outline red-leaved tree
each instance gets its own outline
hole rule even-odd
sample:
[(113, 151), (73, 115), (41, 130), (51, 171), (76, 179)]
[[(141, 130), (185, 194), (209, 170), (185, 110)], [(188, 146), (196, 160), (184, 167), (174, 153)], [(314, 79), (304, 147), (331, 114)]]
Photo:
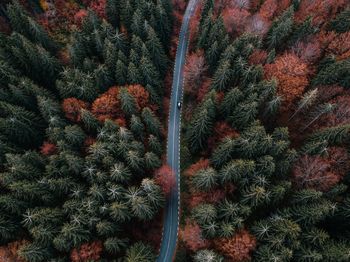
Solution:
[(63, 100), (62, 107), (63, 110), (67, 119), (71, 120), (73, 122), (80, 122), (81, 120), (81, 109), (86, 109), (90, 106), (89, 105), (88, 103), (78, 99), (74, 98), (67, 98)]
[(192, 53), (187, 56), (186, 63), (184, 71), (184, 76), (185, 82), (184, 80), (186, 94), (188, 94), (192, 96), (194, 96), (198, 93), (198, 89), (201, 84), (203, 80), (204, 75), (207, 69), (203, 52), (203, 50), (197, 50), (196, 52)]
[(40, 151), (43, 155), (48, 156), (55, 154), (57, 152), (57, 148), (56, 145), (47, 141), (44, 141), (43, 145), (40, 147)]
[(338, 1), (330, 0), (305, 0), (300, 2), (300, 5), (297, 12), (296, 11), (295, 18), (296, 22), (301, 23), (310, 16), (314, 17), (312, 21), (313, 25), (319, 27), (323, 26), (327, 22), (333, 19), (339, 11), (343, 9), (348, 3), (348, 0), (336, 0)]
[(164, 194), (168, 196), (175, 185), (175, 174), (172, 168), (168, 165), (163, 164), (160, 168), (155, 171), (155, 175), (154, 178), (157, 184), (161, 187)]
[(149, 101), (149, 94), (147, 90), (142, 86), (138, 84), (136, 85), (129, 85), (127, 88), (128, 92), (135, 98), (136, 104), (138, 110), (141, 110), (148, 105)]
[(202, 234), (202, 231), (198, 224), (194, 221), (187, 219), (184, 228), (180, 229), (180, 236), (185, 245), (189, 250), (194, 251), (205, 248), (209, 246), (209, 241), (204, 238)]
[(199, 170), (204, 169), (208, 167), (209, 167), (210, 161), (209, 163), (209, 159), (207, 159), (201, 158), (200, 160), (193, 164), (188, 168), (185, 170), (184, 175), (188, 177), (191, 177), (195, 175)]
[(277, 91), (278, 95), (282, 96), (283, 102), (281, 107), (281, 111), (284, 112), (290, 109), (290, 107), (295, 100), (300, 98), (309, 82), (309, 70), (308, 65), (301, 60), (298, 56), (292, 53), (285, 53), (284, 55), (278, 56), (273, 64), (267, 64), (264, 66), (265, 78), (268, 79), (276, 78), (278, 80), (278, 84)]
[(226, 8), (222, 11), (222, 15), (225, 27), (228, 33), (233, 36), (238, 36), (244, 32), (250, 16), (250, 12), (245, 9), (231, 8)]
[(254, 236), (250, 234), (247, 230), (241, 230), (235, 234), (232, 238), (222, 238), (214, 240), (214, 244), (216, 248), (224, 254), (230, 261), (235, 262), (250, 261), (251, 257), (250, 255), (252, 251), (256, 249), (256, 240)]
[(120, 107), (120, 102), (118, 97), (119, 91), (120, 90), (116, 87), (111, 87), (110, 89), (101, 95), (93, 102), (92, 107), (92, 113), (101, 121), (103, 121), (107, 119), (115, 119), (119, 116), (123, 116), (123, 114)]
[(99, 261), (102, 252), (102, 248), (103, 246), (101, 241), (93, 241), (95, 242), (82, 244), (78, 249), (76, 248), (73, 249), (70, 257), (72, 262), (80, 262)]
[(340, 181), (341, 176), (332, 170), (330, 161), (320, 156), (313, 156), (305, 155), (300, 157), (298, 161), (294, 165), (292, 174), (295, 185), (299, 188), (310, 188), (315, 189), (321, 191), (327, 191)]

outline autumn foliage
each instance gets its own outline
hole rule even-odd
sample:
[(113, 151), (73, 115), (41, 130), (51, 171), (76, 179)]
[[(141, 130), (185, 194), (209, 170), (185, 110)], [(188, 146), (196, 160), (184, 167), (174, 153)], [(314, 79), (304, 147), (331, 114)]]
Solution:
[(0, 261), (3, 262), (26, 262), (25, 260), (21, 258), (17, 255), (17, 251), (22, 247), (28, 243), (28, 241), (24, 240), (21, 240), (17, 241), (11, 242), (6, 245), (2, 246), (0, 246)]
[(193, 164), (188, 168), (184, 171), (185, 176), (190, 177), (194, 176), (199, 170), (204, 169), (208, 167), (209, 167), (209, 159), (207, 159), (201, 158), (200, 160)]
[(175, 185), (175, 174), (171, 167), (167, 165), (164, 165), (155, 171), (155, 177), (154, 177), (157, 184), (162, 188), (163, 192), (167, 195), (169, 195), (172, 189)]
[(68, 99), (64, 99), (62, 105), (63, 110), (67, 119), (71, 120), (73, 122), (80, 122), (81, 120), (81, 109), (86, 109), (90, 106), (89, 105), (88, 103), (78, 99), (74, 98), (66, 98)]
[(327, 150), (328, 155), (324, 157), (320, 156), (314, 156), (304, 155), (298, 160), (294, 166), (293, 171), (293, 178), (295, 183), (297, 187), (302, 188), (310, 188), (322, 191), (327, 191), (339, 182), (342, 178), (349, 170), (349, 156), (346, 150), (343, 148), (334, 147)]
[(128, 91), (135, 99), (138, 110), (141, 110), (149, 104), (149, 94), (147, 90), (145, 90), (145, 88), (140, 85), (129, 85), (127, 88)]
[(57, 149), (56, 145), (47, 141), (44, 141), (43, 145), (41, 146), (40, 151), (43, 155), (48, 156), (49, 156), (56, 153)]
[(200, 249), (205, 248), (209, 246), (209, 241), (206, 240), (202, 235), (202, 231), (198, 224), (195, 222), (188, 219), (186, 222), (185, 226), (181, 229), (180, 230), (180, 236), (185, 245), (188, 249), (192, 251), (196, 251)]
[(211, 149), (215, 148), (218, 144), (220, 142), (226, 137), (235, 138), (239, 136), (239, 133), (226, 122), (224, 121), (219, 121), (215, 123), (214, 129), (213, 136), (208, 139), (208, 148)]
[(111, 87), (108, 91), (99, 96), (92, 104), (92, 113), (101, 121), (103, 121), (107, 119), (114, 119), (121, 115), (121, 113), (122, 115), (120, 102), (118, 96), (119, 92), (119, 88), (115, 87)]
[(100, 241), (93, 241), (95, 242), (82, 244), (78, 249), (76, 248), (72, 250), (71, 255), (70, 257), (72, 262), (82, 262), (95, 261), (99, 261), (102, 250), (102, 242)]
[(265, 76), (268, 79), (276, 78), (278, 81), (278, 86), (277, 91), (278, 95), (282, 96), (283, 101), (281, 111), (284, 112), (290, 109), (290, 107), (295, 100), (301, 97), (306, 87), (309, 83), (309, 78), (308, 80), (309, 72), (308, 65), (299, 58), (299, 57), (292, 53), (286, 53), (276, 58), (276, 61), (272, 64), (267, 64), (264, 66)]
[(217, 249), (221, 251), (230, 261), (235, 262), (244, 261), (248, 261), (251, 259), (250, 254), (256, 247), (256, 240), (254, 236), (250, 234), (247, 230), (241, 230), (235, 234), (232, 238), (226, 239), (228, 238), (223, 238), (215, 240), (214, 243)]
[(328, 21), (334, 18), (336, 14), (344, 8), (348, 2), (347, 0), (339, 0), (335, 1), (331, 0), (305, 0), (301, 2), (299, 8), (295, 15), (295, 20), (300, 23), (304, 21), (308, 17), (312, 15), (313, 19), (312, 24), (316, 26), (321, 26)]

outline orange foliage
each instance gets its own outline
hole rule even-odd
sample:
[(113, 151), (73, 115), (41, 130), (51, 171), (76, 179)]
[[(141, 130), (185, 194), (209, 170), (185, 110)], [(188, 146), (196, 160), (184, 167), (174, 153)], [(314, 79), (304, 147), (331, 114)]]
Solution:
[(320, 43), (316, 41), (311, 41), (313, 42), (298, 42), (292, 49), (294, 53), (295, 54), (304, 62), (308, 64), (314, 64), (320, 60), (322, 54), (321, 50), (321, 46)]
[(40, 148), (40, 152), (44, 155), (49, 156), (55, 154), (57, 152), (57, 148), (56, 145), (47, 141), (44, 141), (43, 145)]
[(250, 17), (248, 21), (247, 20), (246, 30), (247, 32), (261, 36), (265, 36), (265, 35), (268, 31), (271, 24), (271, 22), (266, 18), (262, 16), (258, 13)]
[(325, 85), (323, 86), (317, 86), (318, 91), (317, 102), (319, 104), (323, 103), (328, 102), (332, 99), (341, 94), (344, 92), (344, 88), (340, 86), (334, 85)]
[(0, 261), (3, 262), (25, 262), (25, 260), (21, 258), (17, 255), (17, 252), (20, 248), (28, 243), (28, 241), (24, 240), (20, 240), (18, 241), (12, 242), (8, 244), (5, 246), (0, 246)]
[(164, 165), (155, 171), (155, 175), (154, 178), (156, 182), (162, 189), (164, 193), (164, 194), (169, 195), (172, 189), (175, 185), (175, 174), (171, 167), (167, 165)]
[(185, 200), (185, 202), (188, 208), (191, 209), (198, 205), (202, 203), (209, 203), (213, 204), (217, 203), (222, 200), (228, 195), (226, 194), (230, 194), (235, 190), (235, 186), (232, 184), (228, 184), (224, 186), (224, 188), (215, 189), (208, 192), (202, 192), (196, 191), (192, 188), (190, 188), (190, 194), (186, 195)]
[(244, 32), (245, 28), (246, 25), (250, 16), (250, 14), (247, 10), (243, 9), (231, 8), (227, 8), (222, 11), (222, 15), (224, 23), (226, 29), (229, 34), (234, 36), (238, 36)]
[(88, 14), (87, 10), (83, 9), (81, 9), (76, 13), (75, 13), (74, 17), (74, 21), (76, 24), (76, 25), (80, 27), (81, 26), (84, 19)]
[(264, 64), (268, 56), (267, 51), (260, 49), (255, 49), (253, 53), (250, 55), (249, 59), (249, 63), (253, 65)]
[(259, 15), (263, 18), (267, 20), (273, 20), (274, 17), (277, 9), (278, 5), (276, 0), (266, 0), (262, 5), (259, 11)]
[(63, 110), (65, 113), (66, 118), (72, 121), (73, 122), (80, 122), (81, 120), (81, 109), (86, 109), (90, 106), (89, 105), (88, 103), (78, 99), (74, 98), (66, 98), (68, 99), (64, 99), (62, 105)]
[(291, 0), (266, 0), (261, 6), (261, 7), (258, 12), (259, 16), (266, 20), (267, 21), (272, 21), (276, 18), (283, 13), (283, 11), (287, 9), (290, 6)]
[(192, 251), (197, 251), (197, 250), (205, 248), (209, 246), (209, 242), (202, 236), (202, 231), (198, 224), (195, 222), (188, 219), (187, 219), (185, 225), (183, 229), (180, 229), (180, 236), (182, 240), (185, 244), (188, 249)]
[(92, 1), (89, 7), (100, 17), (102, 18), (106, 18), (105, 10), (106, 8), (106, 0), (95, 0), (93, 1)]
[(195, 42), (197, 38), (198, 34), (200, 17), (201, 15), (201, 8), (200, 4), (198, 4), (193, 15), (190, 20), (189, 27), (189, 31), (190, 47), (194, 47), (195, 46)]
[(345, 95), (343, 96), (339, 96), (335, 98), (330, 101), (329, 102), (335, 105), (335, 109), (331, 112), (321, 117), (317, 123), (317, 124), (316, 128), (318, 129), (324, 127), (331, 127), (346, 124), (350, 124), (350, 97), (349, 95)]
[(128, 91), (135, 99), (138, 111), (139, 110), (141, 110), (148, 105), (149, 101), (149, 94), (147, 90), (145, 90), (145, 88), (138, 84), (136, 85), (129, 85), (127, 88)]
[(224, 121), (220, 121), (215, 123), (213, 136), (208, 139), (208, 148), (211, 149), (215, 148), (218, 144), (220, 142), (226, 137), (235, 138), (239, 136), (239, 133), (226, 122)]
[(82, 262), (95, 261), (99, 261), (102, 250), (102, 242), (100, 241), (93, 241), (95, 242), (82, 244), (79, 249), (75, 248), (72, 250), (71, 255), (70, 257), (72, 262)]
[(121, 127), (126, 127), (127, 123), (126, 125), (126, 121), (125, 118), (119, 118), (114, 121)]
[(350, 51), (350, 31), (338, 35), (334, 38), (333, 39), (328, 46), (327, 51), (338, 56), (340, 56)]
[(333, 19), (336, 15), (338, 13), (345, 7), (349, 0), (335, 0), (337, 1), (331, 0), (302, 0), (298, 10), (295, 14), (295, 18), (296, 22), (301, 23), (310, 16), (314, 17), (312, 22), (314, 26), (320, 27), (329, 21)]
[(120, 102), (118, 96), (119, 92), (119, 88), (115, 87), (111, 87), (109, 90), (101, 95), (93, 102), (92, 107), (92, 113), (101, 121), (103, 121), (107, 119), (114, 119), (121, 115), (122, 115), (122, 113), (120, 107)]
[(198, 92), (199, 85), (200, 85), (203, 79), (205, 71), (207, 70), (207, 67), (205, 61), (204, 54), (203, 50), (197, 50), (197, 51), (187, 56), (186, 63), (184, 71), (184, 78), (185, 92), (190, 95), (195, 96)]
[(251, 259), (250, 254), (256, 247), (256, 240), (254, 236), (250, 234), (247, 230), (241, 230), (235, 234), (232, 238), (226, 239), (228, 238), (223, 238), (215, 240), (214, 243), (217, 249), (223, 253), (230, 261), (234, 262), (247, 261)]
[(200, 160), (193, 164), (188, 168), (185, 170), (184, 175), (188, 177), (190, 177), (194, 176), (195, 173), (202, 169), (209, 167), (209, 159), (205, 159), (201, 158)]
[(347, 152), (344, 148), (332, 147), (327, 150), (328, 156), (324, 157), (318, 156), (313, 156), (305, 155), (299, 158), (299, 159), (294, 165), (293, 171), (292, 173), (293, 179), (297, 187), (302, 188), (311, 188), (322, 191), (328, 191), (341, 180), (344, 175), (349, 171), (349, 156)]
[(198, 91), (197, 95), (197, 99), (196, 99), (198, 103), (202, 102), (202, 101), (206, 95), (209, 91), (211, 84), (211, 79), (209, 78), (205, 78), (203, 81), (201, 86)]
[(266, 64), (264, 67), (265, 74), (265, 78), (268, 79), (276, 78), (278, 82), (277, 92), (283, 99), (281, 110), (283, 112), (287, 111), (292, 104), (294, 100), (300, 98), (309, 82), (308, 78), (309, 72), (308, 66), (298, 57), (292, 53), (285, 53), (284, 55), (278, 56), (273, 64)]
[(87, 148), (92, 145), (96, 142), (96, 139), (90, 136), (88, 136), (84, 141), (84, 146)]

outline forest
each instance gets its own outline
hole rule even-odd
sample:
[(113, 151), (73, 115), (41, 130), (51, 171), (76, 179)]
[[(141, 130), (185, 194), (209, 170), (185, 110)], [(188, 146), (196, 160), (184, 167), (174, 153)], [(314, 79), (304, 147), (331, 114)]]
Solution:
[[(175, 186), (175, 174), (166, 161), (168, 119), (175, 57), (187, 1), (183, 0), (4, 0), (0, 2), (0, 262), (156, 262), (162, 240), (165, 207)], [(343, 262), (350, 261), (350, 4), (347, 0), (198, 0), (189, 27), (190, 40), (184, 70), (181, 140), (181, 210), (175, 262), (269, 262)]]

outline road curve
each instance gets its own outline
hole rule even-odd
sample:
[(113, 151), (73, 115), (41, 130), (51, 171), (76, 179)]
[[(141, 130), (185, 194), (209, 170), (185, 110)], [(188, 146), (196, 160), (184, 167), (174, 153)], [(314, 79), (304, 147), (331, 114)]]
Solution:
[(176, 185), (173, 189), (166, 204), (165, 209), (164, 219), (162, 240), (159, 255), (157, 261), (160, 262), (168, 262), (172, 261), (175, 255), (178, 233), (179, 223), (180, 201), (180, 143), (181, 121), (181, 111), (176, 104), (182, 100), (183, 88), (183, 72), (189, 40), (189, 35), (188, 31), (190, 19), (194, 12), (198, 0), (190, 0), (187, 7), (183, 18), (176, 55), (173, 77), (172, 89), (169, 112), (168, 132), (167, 143), (167, 164), (172, 168), (176, 175)]

